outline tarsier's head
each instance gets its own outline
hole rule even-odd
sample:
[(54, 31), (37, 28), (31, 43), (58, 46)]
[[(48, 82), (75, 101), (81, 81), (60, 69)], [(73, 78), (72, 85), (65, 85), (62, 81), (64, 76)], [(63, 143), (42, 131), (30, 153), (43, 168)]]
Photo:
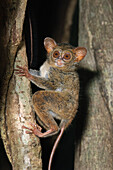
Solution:
[(54, 67), (58, 68), (63, 70), (74, 69), (76, 64), (80, 61), (85, 57), (87, 52), (86, 48), (82, 47), (78, 47), (76, 48), (68, 44), (64, 43), (58, 43), (58, 44), (51, 38), (48, 37), (44, 39), (44, 44), (46, 51), (47, 49), (48, 57), (48, 61), (51, 66)]

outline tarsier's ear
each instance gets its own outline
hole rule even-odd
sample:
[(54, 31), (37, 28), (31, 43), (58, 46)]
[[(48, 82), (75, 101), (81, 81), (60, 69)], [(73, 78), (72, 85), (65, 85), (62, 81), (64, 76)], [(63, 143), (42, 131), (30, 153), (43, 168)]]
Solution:
[(56, 41), (55, 43), (54, 39), (47, 37), (44, 39), (44, 43), (45, 49), (46, 49), (48, 53), (52, 51), (54, 47), (55, 48), (57, 46)]
[(73, 52), (75, 55), (75, 62), (79, 62), (80, 61), (86, 56), (87, 52), (86, 48), (82, 47), (78, 47), (74, 49), (73, 48)]

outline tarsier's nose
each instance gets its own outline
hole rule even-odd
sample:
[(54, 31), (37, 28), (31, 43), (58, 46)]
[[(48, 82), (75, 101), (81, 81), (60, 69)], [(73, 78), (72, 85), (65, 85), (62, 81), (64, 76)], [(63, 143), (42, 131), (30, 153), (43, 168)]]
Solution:
[(60, 55), (59, 57), (60, 61), (62, 59), (62, 55)]
[(61, 67), (65, 64), (64, 63), (62, 59), (57, 59), (57, 66)]

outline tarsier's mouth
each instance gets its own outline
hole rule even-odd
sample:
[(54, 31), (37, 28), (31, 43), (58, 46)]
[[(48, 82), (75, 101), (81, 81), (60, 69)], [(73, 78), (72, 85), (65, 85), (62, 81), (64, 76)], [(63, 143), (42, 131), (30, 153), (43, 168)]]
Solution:
[(64, 61), (59, 59), (57, 61), (56, 59), (55, 65), (59, 67), (63, 67), (64, 65)]

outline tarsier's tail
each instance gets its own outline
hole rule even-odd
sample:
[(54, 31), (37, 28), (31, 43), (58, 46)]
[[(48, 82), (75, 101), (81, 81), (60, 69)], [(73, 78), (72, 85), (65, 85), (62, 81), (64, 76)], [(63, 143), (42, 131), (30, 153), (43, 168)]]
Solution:
[(51, 166), (53, 157), (54, 154), (58, 144), (63, 134), (65, 128), (63, 127), (62, 127), (60, 132), (55, 142), (52, 150), (51, 153), (48, 166), (48, 170), (51, 170)]

